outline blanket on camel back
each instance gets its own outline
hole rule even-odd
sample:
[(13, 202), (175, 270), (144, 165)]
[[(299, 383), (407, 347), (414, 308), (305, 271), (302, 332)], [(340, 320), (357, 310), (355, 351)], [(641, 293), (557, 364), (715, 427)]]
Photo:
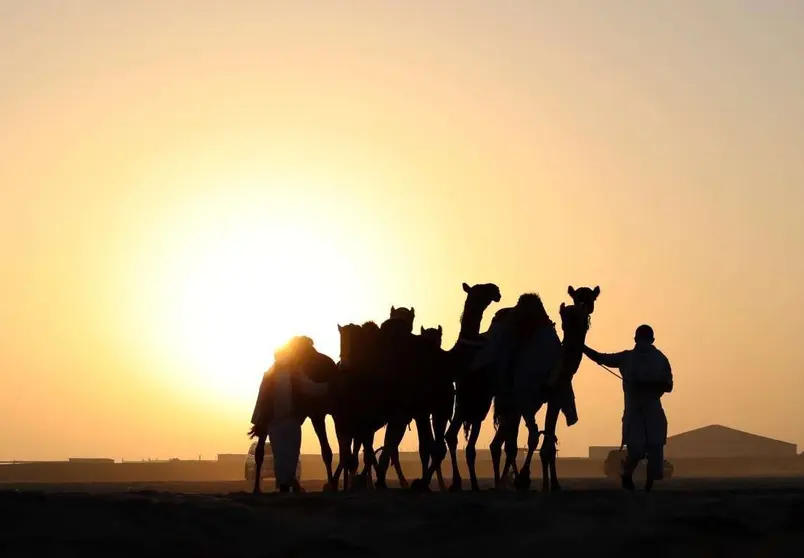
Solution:
[(536, 413), (547, 400), (548, 389), (552, 390), (553, 395), (560, 398), (561, 410), (569, 427), (578, 421), (574, 394), (570, 378), (558, 378), (563, 360), (562, 346), (554, 324), (545, 324), (523, 335), (520, 331), (516, 331), (509, 317), (494, 323), (487, 334), (488, 341), (476, 356), (472, 364), (472, 370), (485, 369), (494, 376), (496, 394), (502, 398), (516, 400), (518, 409)]

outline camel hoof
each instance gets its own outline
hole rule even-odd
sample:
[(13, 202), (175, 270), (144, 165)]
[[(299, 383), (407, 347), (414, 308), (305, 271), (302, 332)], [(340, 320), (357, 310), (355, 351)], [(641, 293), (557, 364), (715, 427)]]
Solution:
[(561, 486), (558, 482), (554, 482), (556, 483), (551, 483), (551, 492), (560, 492), (563, 490)]
[(383, 490), (387, 489), (387, 485), (385, 480), (383, 479), (377, 479), (374, 484), (374, 488), (377, 490)]
[(406, 480), (402, 479), (404, 480), (400, 480), (399, 484), (402, 489), (407, 489), (409, 488), (409, 484)]
[(334, 482), (327, 482), (323, 484), (322, 489), (323, 492), (337, 492), (338, 487), (336, 486)]
[(472, 482), (471, 485), (471, 490), (474, 492), (480, 492), (481, 490), (478, 483), (476, 482)]
[(411, 490), (415, 492), (420, 493), (430, 492), (430, 487), (424, 484), (423, 479), (417, 478), (411, 484)]
[(462, 480), (459, 478), (455, 478), (457, 479), (454, 479), (449, 488), (450, 493), (451, 492), (458, 492), (462, 491)]

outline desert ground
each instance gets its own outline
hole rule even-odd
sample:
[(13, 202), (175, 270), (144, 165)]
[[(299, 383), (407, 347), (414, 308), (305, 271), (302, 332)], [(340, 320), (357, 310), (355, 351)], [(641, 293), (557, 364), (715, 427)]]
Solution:
[(560, 550), (560, 556), (621, 556), (627, 552), (647, 552), (652, 556), (795, 556), (804, 548), (804, 478), (788, 479), (671, 479), (649, 494), (622, 492), (614, 482), (603, 479), (567, 479), (564, 492), (550, 495), (496, 491), (416, 494), (398, 489), (345, 494), (320, 492), (320, 481), (307, 482), (308, 494), (249, 494), (244, 482), (194, 483), (19, 485), (0, 485), (0, 556), (174, 556), (389, 556), (476, 556), (513, 552), (536, 555), (549, 549)]

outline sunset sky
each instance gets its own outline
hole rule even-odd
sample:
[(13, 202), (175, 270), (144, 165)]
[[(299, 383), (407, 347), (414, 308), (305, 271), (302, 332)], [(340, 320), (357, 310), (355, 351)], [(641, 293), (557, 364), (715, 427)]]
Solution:
[[(804, 261), (804, 3), (791, 0), (364, 0), (360, 1), (178, 0), (0, 0), (0, 459), (213, 457), (218, 452), (245, 452), (256, 388), (277, 344), (296, 332), (311, 335), (319, 348), (337, 359), (338, 323), (386, 318), (391, 305), (416, 307), (416, 328), (443, 325), (446, 348), (456, 339), (464, 295), (460, 283), (496, 282), (504, 295), (484, 320), (526, 291), (539, 291), (555, 321), (569, 285), (602, 287), (587, 343), (601, 352), (630, 348), (636, 325), (649, 322), (673, 367), (676, 391), (664, 398), (671, 434), (715, 422), (804, 445)], [(574, 381), (581, 421), (570, 429), (559, 423), (560, 455), (586, 455), (588, 445), (618, 445), (623, 399), (619, 382), (586, 359)], [(304, 452), (319, 450), (309, 422), (305, 427)], [(407, 433), (401, 449), (416, 449), (415, 433)], [(492, 428), (488, 420), (479, 446), (486, 448)]]

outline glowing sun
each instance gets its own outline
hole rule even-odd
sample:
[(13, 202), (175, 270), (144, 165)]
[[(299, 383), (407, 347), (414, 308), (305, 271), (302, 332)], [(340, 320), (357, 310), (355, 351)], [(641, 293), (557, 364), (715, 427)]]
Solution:
[(174, 260), (166, 323), (160, 328), (173, 341), (194, 387), (243, 402), (253, 400), (261, 375), (272, 363), (274, 349), (293, 335), (302, 334), (312, 336), (319, 350), (337, 358), (338, 344), (337, 322), (353, 308), (364, 288), (359, 279), (361, 266), (334, 232), (323, 223), (271, 219), (214, 229), (204, 236), (196, 235)]

